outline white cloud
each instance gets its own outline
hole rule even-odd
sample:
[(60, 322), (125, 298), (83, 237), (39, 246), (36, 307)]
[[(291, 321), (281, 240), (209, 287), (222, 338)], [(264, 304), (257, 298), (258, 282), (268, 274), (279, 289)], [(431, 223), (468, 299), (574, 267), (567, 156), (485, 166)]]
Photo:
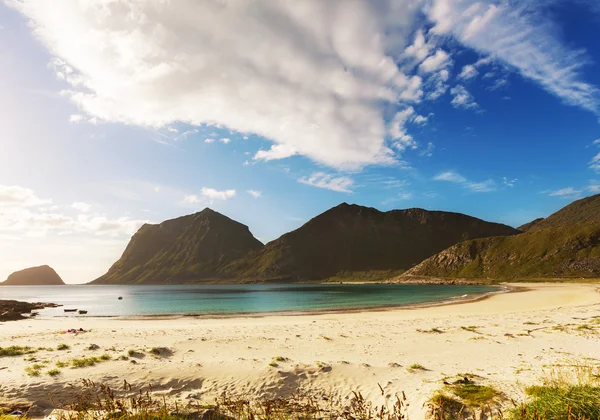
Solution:
[(416, 115), (413, 120), (414, 123), (420, 125), (425, 125), (428, 121), (428, 116), (418, 115)]
[(465, 80), (469, 80), (475, 78), (479, 73), (475, 66), (473, 65), (465, 65), (462, 70), (458, 76), (459, 79)]
[(426, 149), (420, 152), (420, 156), (430, 157), (432, 156), (435, 149), (435, 145), (433, 143), (429, 142), (427, 145)]
[(410, 57), (414, 57), (417, 63), (422, 62), (425, 58), (429, 56), (430, 52), (433, 46), (426, 42), (425, 37), (423, 30), (420, 29), (416, 32), (413, 44), (409, 45), (405, 50), (405, 54)]
[(507, 79), (498, 79), (494, 81), (494, 83), (490, 86), (485, 89), (492, 91), (499, 90), (505, 88), (509, 85), (509, 83)]
[(409, 192), (405, 192), (403, 193), (399, 193), (397, 197), (398, 199), (403, 200), (408, 200), (413, 198), (413, 193)]
[(478, 193), (491, 192), (496, 190), (496, 183), (492, 180), (488, 180), (480, 182), (474, 182), (470, 181), (466, 178), (458, 173), (453, 171), (448, 171), (435, 176), (437, 177), (432, 178), (437, 181), (444, 181), (459, 184), (463, 187), (473, 192)]
[(201, 202), (202, 201), (198, 196), (194, 195), (186, 195), (183, 200), (185, 202), (183, 203), (192, 204), (197, 204)]
[(590, 163), (590, 168), (600, 173), (600, 153), (598, 153), (592, 160)]
[(37, 197), (33, 190), (18, 186), (12, 186), (0, 185), (0, 207), (10, 206), (9, 207), (35, 206), (50, 203), (52, 200), (44, 200)]
[(277, 144), (279, 145), (274, 145), (268, 150), (261, 150), (256, 153), (253, 159), (256, 160), (262, 160), (266, 161), (284, 159), (293, 156), (297, 154), (297, 150), (294, 148), (284, 144)]
[(465, 87), (461, 85), (457, 85), (450, 90), (450, 93), (454, 96), (451, 103), (455, 108), (468, 109), (476, 109), (480, 107), (475, 101), (472, 95), (467, 91)]
[(577, 198), (581, 196), (582, 190), (578, 190), (572, 187), (567, 187), (569, 188), (565, 188), (549, 192), (548, 196), (555, 196), (563, 198)]
[(405, 125), (414, 118), (415, 111), (411, 106), (396, 113), (389, 127), (389, 134), (391, 138), (395, 140), (394, 146), (399, 150), (403, 150), (408, 147), (416, 147), (416, 143), (411, 135), (407, 134), (405, 130)]
[(570, 50), (560, 38), (561, 31), (549, 20), (541, 7), (528, 7), (522, 2), (503, 2), (496, 4), (487, 4), (474, 0), (457, 1), (449, 0), (433, 0), (432, 6), (427, 9), (428, 16), (435, 24), (431, 31), (438, 35), (452, 35), (461, 43), (493, 57), (510, 68), (515, 70), (523, 76), (538, 83), (546, 90), (570, 105), (578, 106), (600, 115), (600, 89), (584, 81), (582, 69), (589, 61), (583, 50)]
[(297, 180), (299, 182), (308, 185), (320, 188), (327, 189), (334, 191), (348, 193), (352, 193), (352, 187), (354, 186), (354, 182), (351, 178), (343, 176), (337, 177), (333, 175), (320, 172), (315, 172), (309, 177), (303, 177)]
[(386, 127), (385, 109), (398, 103), (416, 103), (423, 96), (420, 76), (404, 72), (395, 62), (403, 56), (422, 4), (403, 0), (385, 0), (382, 4), (358, 1), (342, 6), (319, 0), (280, 2), (267, 0), (222, 2), (193, 0), (147, 2), (134, 0), (81, 2), (76, 0), (39, 1), (35, 0), (6, 0), (8, 4), (30, 19), (32, 29), (54, 57), (53, 68), (59, 78), (70, 85), (64, 92), (86, 115), (105, 121), (159, 128), (175, 123), (220, 125), (243, 134), (255, 134), (320, 163), (335, 167), (356, 167), (389, 161), (390, 150), (385, 142)]
[(69, 122), (74, 123), (78, 123), (83, 121), (85, 117), (83, 115), (79, 114), (73, 114), (69, 116)]
[(600, 139), (598, 139), (594, 141), (593, 144), (595, 144), (600, 145)]
[(445, 181), (457, 183), (463, 183), (467, 181), (467, 179), (461, 175), (455, 172), (451, 171), (447, 171), (447, 172), (442, 173), (433, 178), (435, 179), (433, 180), (440, 181)]
[(210, 138), (206, 138), (204, 141), (204, 143), (209, 144), (214, 143), (215, 140)]
[(519, 180), (516, 178), (510, 179), (506, 177), (503, 177), (503, 184), (508, 187), (514, 187), (516, 183)]
[(221, 142), (225, 144), (227, 144), (231, 142), (231, 139), (229, 138), (221, 138), (220, 141)]
[(447, 69), (444, 69), (430, 76), (425, 82), (424, 86), (428, 92), (426, 98), (430, 100), (435, 100), (439, 98), (445, 94), (448, 89), (447, 82), (449, 78), (449, 73)]
[(449, 54), (442, 50), (438, 49), (435, 54), (430, 56), (421, 63), (419, 67), (420, 71), (427, 73), (432, 73), (451, 65), (452, 61), (450, 58)]
[(262, 192), (257, 190), (247, 190), (247, 193), (253, 197), (256, 198), (260, 198), (262, 196)]
[(74, 202), (71, 206), (72, 208), (80, 211), (86, 213), (90, 211), (92, 207), (91, 205), (83, 202)]
[(235, 196), (236, 194), (236, 190), (232, 189), (220, 191), (212, 188), (203, 187), (201, 191), (201, 195), (208, 198), (212, 200), (218, 199), (219, 200), (226, 200)]

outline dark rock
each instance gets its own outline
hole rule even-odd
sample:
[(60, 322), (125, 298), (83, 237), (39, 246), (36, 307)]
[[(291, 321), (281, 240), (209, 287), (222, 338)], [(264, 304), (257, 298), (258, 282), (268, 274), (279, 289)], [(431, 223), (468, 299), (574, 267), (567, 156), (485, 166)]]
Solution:
[(24, 314), (28, 314), (35, 310), (51, 307), (56, 307), (61, 306), (51, 303), (35, 303), (23, 302), (12, 300), (0, 300), (0, 321), (11, 321), (29, 318), (22, 315)]
[(27, 268), (13, 273), (0, 285), (10, 286), (8, 285), (63, 285), (65, 284), (58, 274), (50, 267), (46, 265), (43, 266)]

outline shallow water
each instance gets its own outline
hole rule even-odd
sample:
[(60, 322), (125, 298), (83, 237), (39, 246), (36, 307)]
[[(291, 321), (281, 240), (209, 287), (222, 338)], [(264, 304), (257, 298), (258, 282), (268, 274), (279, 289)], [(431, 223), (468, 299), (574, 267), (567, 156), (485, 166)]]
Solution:
[(63, 308), (83, 309), (88, 311), (87, 316), (138, 316), (191, 314), (200, 315), (225, 315), (243, 313), (260, 314), (282, 312), (300, 312), (342, 310), (424, 304), (457, 299), (461, 297), (472, 297), (497, 290), (488, 286), (364, 284), (220, 284), (216, 285), (117, 285), (19, 286), (0, 287), (0, 299), (11, 299), (34, 302), (51, 302), (64, 305), (64, 307), (43, 309), (39, 315), (44, 317), (65, 316), (82, 316), (77, 314), (65, 313)]

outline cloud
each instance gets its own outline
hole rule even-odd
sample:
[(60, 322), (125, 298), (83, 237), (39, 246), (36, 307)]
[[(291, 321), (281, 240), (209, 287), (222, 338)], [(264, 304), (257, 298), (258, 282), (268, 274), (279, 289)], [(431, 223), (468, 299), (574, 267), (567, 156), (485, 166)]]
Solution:
[(445, 181), (457, 183), (463, 183), (467, 182), (467, 179), (461, 175), (455, 172), (449, 171), (442, 173), (433, 178), (434, 180), (439, 181)]
[(592, 142), (594, 143), (591, 144), (595, 144), (600, 145), (600, 139), (598, 139)]
[(231, 139), (229, 138), (221, 138), (220, 141), (221, 142), (225, 144), (227, 144), (231, 142)]
[(254, 198), (260, 198), (262, 196), (262, 192), (257, 190), (247, 190), (247, 193), (253, 197)]
[(435, 145), (432, 143), (430, 141), (427, 145), (426, 149), (422, 150), (419, 154), (421, 156), (430, 157), (432, 156), (435, 149)]
[(215, 140), (210, 138), (206, 138), (204, 141), (204, 143), (209, 144), (214, 143)]
[(600, 173), (600, 153), (598, 153), (592, 160), (590, 163), (590, 168)]
[(186, 195), (183, 200), (185, 202), (183, 203), (192, 204), (197, 204), (201, 202), (202, 200), (196, 195)]
[(449, 73), (447, 69), (444, 69), (430, 76), (426, 81), (424, 85), (427, 91), (426, 99), (431, 100), (435, 100), (439, 98), (445, 94), (448, 89), (447, 82), (449, 78)]
[(414, 123), (420, 125), (425, 125), (428, 121), (429, 116), (417, 115), (416, 115), (413, 120)]
[(308, 185), (320, 188), (327, 189), (338, 192), (352, 193), (352, 187), (354, 186), (354, 182), (351, 178), (343, 176), (337, 177), (333, 175), (320, 172), (315, 172), (309, 177), (303, 177), (297, 180), (299, 182)]
[(475, 193), (480, 193), (491, 192), (496, 190), (496, 183), (492, 180), (488, 180), (480, 182), (474, 182), (470, 181), (466, 178), (458, 173), (453, 171), (448, 171), (440, 174), (433, 178), (434, 180), (439, 181), (444, 181), (459, 184), (463, 187)]
[(405, 126), (408, 122), (413, 120), (415, 112), (413, 107), (408, 107), (396, 113), (390, 125), (389, 132), (390, 137), (395, 141), (394, 146), (401, 151), (408, 147), (416, 147), (416, 143), (411, 135), (407, 134), (405, 130)]
[(406, 56), (413, 57), (418, 64), (419, 63), (429, 56), (430, 52), (433, 47), (428, 43), (426, 41), (423, 29), (420, 29), (416, 32), (413, 44), (410, 45), (404, 50)]
[(454, 96), (451, 103), (455, 108), (468, 109), (476, 109), (480, 107), (475, 101), (472, 95), (467, 91), (465, 87), (461, 85), (457, 85), (450, 90), (450, 94)]
[(272, 145), (270, 149), (265, 151), (261, 150), (256, 153), (253, 159), (256, 160), (262, 160), (267, 161), (274, 160), (278, 160), (286, 158), (293, 156), (297, 154), (297, 150), (294, 148), (284, 144), (280, 144), (276, 145)]
[(509, 83), (507, 79), (497, 79), (492, 85), (486, 88), (487, 90), (492, 91), (503, 89), (507, 87), (508, 87)]
[(515, 186), (515, 185), (518, 180), (517, 178), (512, 179), (506, 178), (508, 177), (503, 177), (502, 179), (504, 185), (511, 188)]
[[(370, 164), (388, 163), (391, 152), (386, 143), (386, 109), (399, 103), (410, 104), (419, 102), (423, 94), (419, 75), (409, 73), (397, 65), (415, 29), (421, 2), (390, 0), (375, 3), (356, 1), (350, 6), (316, 0), (277, 2), (267, 0), (229, 2), (189, 0), (147, 2), (132, 0), (88, 2), (61, 0), (42, 2), (35, 0), (5, 0), (30, 20), (32, 30), (54, 58), (52, 68), (65, 85), (64, 95), (79, 107), (81, 113), (99, 120), (156, 128), (166, 127), (174, 123), (219, 125), (243, 134), (255, 134), (317, 162), (333, 167), (359, 167)], [(430, 61), (432, 67), (447, 54), (439, 51)]]
[(232, 189), (220, 191), (212, 188), (203, 187), (201, 191), (201, 195), (208, 198), (211, 200), (219, 199), (217, 200), (226, 200), (235, 196), (236, 194), (236, 190)]
[(465, 65), (462, 69), (462, 70), (458, 76), (459, 79), (465, 80), (469, 80), (475, 78), (479, 73), (475, 66), (473, 65)]
[(79, 114), (73, 114), (69, 116), (69, 122), (74, 123), (78, 123), (83, 121), (85, 117), (83, 115)]
[(432, 73), (439, 70), (451, 65), (452, 61), (450, 58), (449, 54), (442, 50), (438, 49), (435, 54), (430, 56), (421, 63), (419, 67), (419, 70), (425, 73)]
[(50, 203), (52, 200), (44, 200), (37, 197), (33, 190), (18, 186), (12, 186), (0, 185), (0, 207), (19, 207), (36, 206)]
[(564, 198), (578, 198), (581, 196), (582, 190), (578, 190), (572, 187), (567, 187), (569, 188), (558, 189), (560, 190), (551, 191), (547, 194), (550, 196), (554, 196)]
[(600, 89), (584, 81), (582, 68), (591, 62), (583, 50), (571, 50), (560, 38), (560, 29), (548, 19), (541, 6), (527, 7), (526, 2), (503, 2), (496, 4), (487, 4), (473, 0), (458, 1), (448, 0), (434, 0), (427, 10), (428, 17), (435, 25), (430, 31), (437, 35), (451, 35), (461, 43), (494, 58), (523, 76), (534, 81), (567, 104), (580, 107), (600, 115)]
[(80, 211), (86, 213), (90, 211), (92, 207), (91, 205), (83, 202), (74, 202), (71, 206), (72, 208)]

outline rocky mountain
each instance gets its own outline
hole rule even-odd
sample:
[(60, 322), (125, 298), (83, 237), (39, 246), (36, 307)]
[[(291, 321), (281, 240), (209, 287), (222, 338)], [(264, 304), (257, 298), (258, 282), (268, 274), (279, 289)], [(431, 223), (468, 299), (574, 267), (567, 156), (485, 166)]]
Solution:
[(145, 224), (135, 233), (120, 259), (114, 263), (107, 273), (91, 283), (98, 284), (157, 284), (180, 283), (221, 279), (225, 275), (219, 270), (224, 266), (254, 250), (262, 248), (263, 244), (254, 237), (246, 226), (206, 207), (206, 209), (198, 213), (165, 221), (159, 224)]
[(492, 236), (514, 235), (520, 232), (508, 226), (483, 221), (463, 214), (419, 209), (395, 210), (384, 212), (371, 208), (343, 203), (314, 218), (298, 229), (286, 234), (227, 266), (224, 271), (233, 278), (257, 281), (290, 281), (319, 280), (331, 277), (341, 272), (352, 272), (374, 270), (405, 270), (417, 264), (426, 258), (462, 240)]
[(526, 232), (517, 236), (501, 238), (490, 238), (466, 241), (453, 246), (426, 260), (406, 273), (404, 277), (416, 276), (422, 277), (512, 279), (527, 278), (590, 277), (600, 277), (600, 194), (576, 201), (548, 217), (529, 225)]
[(46, 265), (28, 268), (13, 273), (3, 282), (0, 285), (8, 286), (13, 285), (28, 286), (51, 285), (63, 285), (65, 284), (58, 274), (50, 267)]
[(530, 230), (536, 226), (538, 224), (544, 220), (546, 220), (543, 218), (539, 218), (518, 227), (517, 229), (521, 231), (521, 232), (525, 232)]

